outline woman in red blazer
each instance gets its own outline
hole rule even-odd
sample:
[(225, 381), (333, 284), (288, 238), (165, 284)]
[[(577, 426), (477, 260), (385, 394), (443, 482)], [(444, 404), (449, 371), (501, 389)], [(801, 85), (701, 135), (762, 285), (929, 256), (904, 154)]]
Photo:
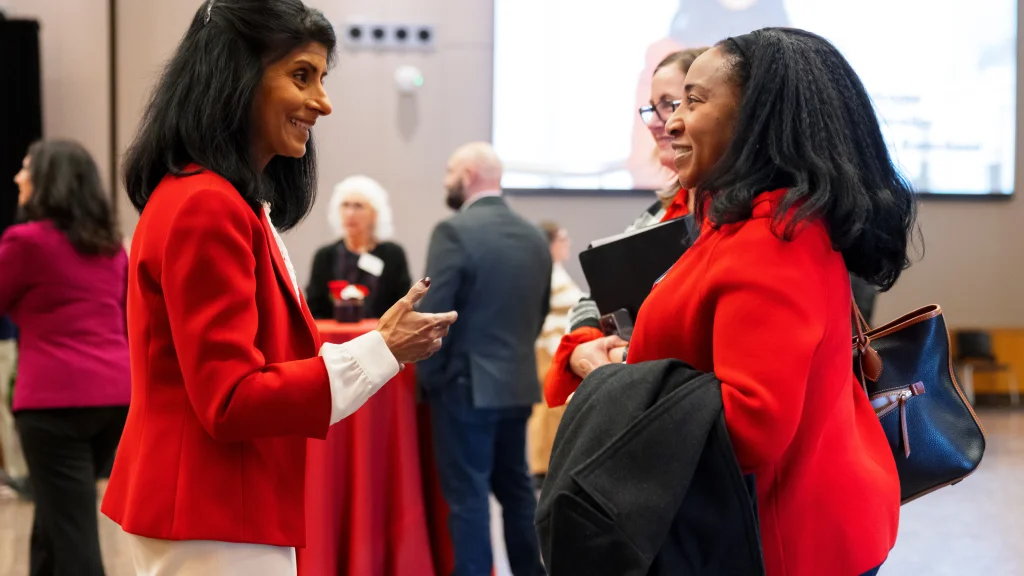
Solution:
[(849, 271), (887, 290), (908, 264), (907, 248), (915, 213), (913, 194), (891, 163), (872, 105), (857, 75), (833, 45), (813, 34), (793, 29), (766, 29), (722, 42), (697, 59), (686, 76), (686, 92), (667, 124), (676, 152), (675, 162), (682, 186), (697, 190), (698, 216), (704, 224), (699, 239), (653, 289), (639, 313), (628, 352), (628, 363), (676, 357), (721, 379), (726, 422), (741, 470), (755, 476), (764, 558), (768, 576), (852, 576), (875, 573), (896, 540), (900, 500), (899, 481), (891, 451), (871, 405), (853, 374), (850, 331), (851, 299)]
[(304, 501), (306, 438), (324, 438), (329, 426), (352, 413), (400, 370), (400, 363), (420, 360), (436, 351), (455, 314), (427, 315), (414, 312), (411, 306), (426, 292), (428, 281), (422, 282), (382, 317), (378, 329), (344, 345), (321, 344), (277, 228), (293, 227), (312, 207), (316, 182), (311, 127), (332, 109), (322, 82), (336, 46), (333, 30), (322, 14), (295, 0), (218, 0), (202, 5), (160, 81), (126, 160), (125, 185), (132, 202), (142, 212), (130, 254), (127, 305), (132, 397), (125, 429), (102, 510), (127, 532), (137, 572), (147, 575), (295, 575), (295, 548), (305, 544)]

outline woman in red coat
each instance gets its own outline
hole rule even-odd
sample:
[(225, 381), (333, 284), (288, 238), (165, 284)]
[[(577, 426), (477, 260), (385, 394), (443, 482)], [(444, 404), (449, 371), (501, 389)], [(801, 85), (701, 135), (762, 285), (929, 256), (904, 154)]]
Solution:
[(806, 31), (776, 28), (725, 40), (696, 60), (686, 76), (685, 96), (667, 123), (681, 185), (695, 190), (702, 232), (698, 240), (653, 289), (639, 313), (628, 352), (628, 364), (674, 357), (721, 379), (726, 422), (741, 470), (755, 476), (763, 552), (768, 576), (852, 576), (875, 573), (896, 541), (901, 491), (893, 457), (874, 410), (853, 374), (850, 331), (851, 299), (849, 271), (887, 290), (908, 264), (907, 248), (915, 213), (914, 194), (892, 165), (871, 102), (854, 70), (829, 42)]
[(399, 371), (401, 363), (423, 359), (437, 350), (455, 314), (418, 314), (411, 307), (428, 289), (424, 280), (383, 316), (377, 329), (344, 345), (322, 344), (277, 230), (293, 227), (313, 206), (317, 170), (310, 129), (332, 109), (323, 83), (335, 46), (335, 34), (323, 15), (295, 0), (211, 0), (201, 6), (157, 87), (126, 160), (125, 187), (141, 216), (131, 248), (127, 302), (132, 397), (124, 432), (102, 508), (126, 533), (139, 575), (295, 575), (295, 548), (305, 544), (304, 502), (306, 438), (324, 438), (329, 426), (352, 413)]

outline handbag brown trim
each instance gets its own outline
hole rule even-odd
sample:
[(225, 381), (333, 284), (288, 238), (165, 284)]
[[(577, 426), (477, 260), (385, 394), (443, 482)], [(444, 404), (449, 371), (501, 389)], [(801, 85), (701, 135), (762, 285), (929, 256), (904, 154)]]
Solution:
[(906, 328), (915, 324), (938, 317), (942, 314), (940, 306), (936, 304), (932, 304), (918, 309), (905, 315), (882, 326), (868, 330), (866, 328), (866, 335), (870, 338), (878, 338)]

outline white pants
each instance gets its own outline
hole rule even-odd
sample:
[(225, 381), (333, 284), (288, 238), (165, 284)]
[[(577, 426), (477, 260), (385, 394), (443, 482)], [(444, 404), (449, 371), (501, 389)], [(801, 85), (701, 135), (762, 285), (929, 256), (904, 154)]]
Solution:
[(245, 544), (210, 541), (176, 541), (153, 539), (126, 533), (137, 576), (297, 576), (295, 548), (253, 544)]
[(28, 475), (28, 471), (21, 448), (19, 438), (14, 425), (14, 419), (9, 407), (9, 401), (10, 381), (13, 375), (17, 359), (17, 345), (15, 340), (0, 340), (0, 444), (3, 454), (5, 471), (12, 478), (24, 478)]

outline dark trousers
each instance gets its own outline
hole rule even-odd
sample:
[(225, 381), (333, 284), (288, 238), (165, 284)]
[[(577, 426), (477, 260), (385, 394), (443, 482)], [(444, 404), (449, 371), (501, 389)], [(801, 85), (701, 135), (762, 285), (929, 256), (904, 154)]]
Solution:
[(881, 566), (880, 566), (866, 572), (861, 576), (876, 576), (879, 572)]
[(34, 410), (17, 411), (15, 418), (29, 472), (35, 504), (35, 511), (30, 543), (30, 576), (100, 576), (104, 575), (98, 530), (96, 480), (108, 466), (115, 453), (127, 417), (127, 407), (101, 407)]
[(460, 383), (448, 390), (432, 392), (430, 400), (434, 442), (441, 488), (450, 510), (448, 523), (455, 556), (454, 576), (491, 576), (493, 564), (490, 536), (489, 493), (493, 492), (502, 507), (504, 534), (511, 570), (515, 576), (535, 576), (544, 574), (534, 523), (536, 500), (526, 462), (526, 424), (532, 408), (478, 409), (473, 407), (468, 384)]

